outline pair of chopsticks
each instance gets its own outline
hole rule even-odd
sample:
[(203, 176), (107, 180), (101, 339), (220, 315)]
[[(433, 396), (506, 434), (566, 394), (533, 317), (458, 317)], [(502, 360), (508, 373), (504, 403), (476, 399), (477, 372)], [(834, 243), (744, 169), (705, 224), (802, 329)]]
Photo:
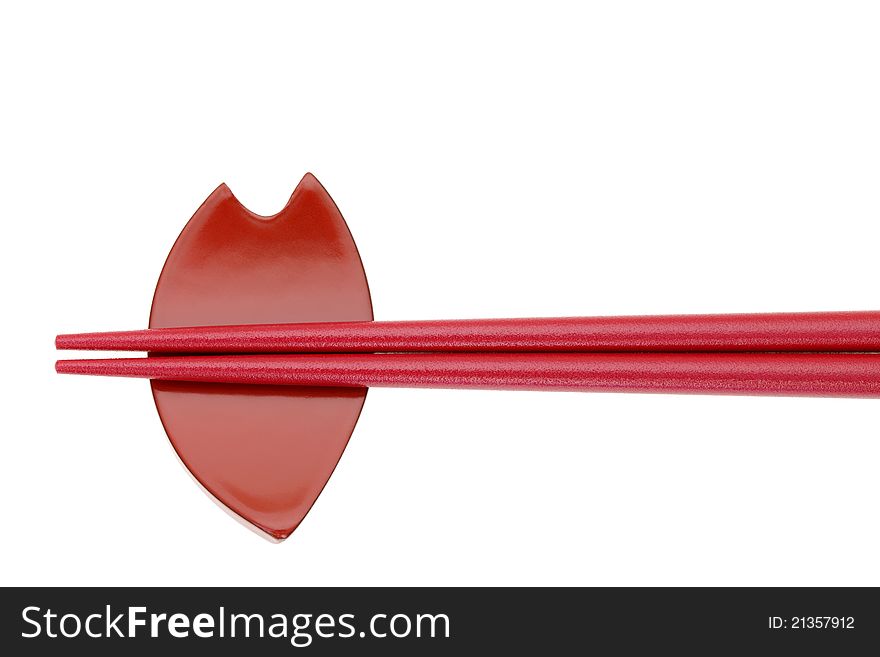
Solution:
[(178, 381), (270, 385), (419, 387), (634, 392), (880, 397), (880, 311), (856, 312), (463, 320), (386, 322), (347, 322), (167, 328), (120, 332), (59, 335), (55, 342), (58, 349), (148, 351), (148, 358), (60, 360), (55, 366), (59, 373), (133, 377)]

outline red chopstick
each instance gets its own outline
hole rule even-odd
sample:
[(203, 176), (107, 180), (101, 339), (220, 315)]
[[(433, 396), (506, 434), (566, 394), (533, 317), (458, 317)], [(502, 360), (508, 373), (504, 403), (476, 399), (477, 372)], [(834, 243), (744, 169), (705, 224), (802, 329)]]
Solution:
[(151, 378), (165, 380), (241, 384), (360, 387), (365, 386), (618, 392), (646, 392), (848, 397), (880, 397), (880, 354), (666, 353), (594, 354), (560, 353), (502, 353), (436, 354), (366, 354), (190, 356), (57, 361), (56, 368), (59, 373)]
[(295, 353), (438, 352), (696, 352), (794, 351), (813, 352), (880, 352), (880, 311), (854, 312), (646, 316), (374, 322), (353, 322), (166, 328), (119, 332), (60, 335), (55, 340), (58, 349), (145, 351), (157, 353)]

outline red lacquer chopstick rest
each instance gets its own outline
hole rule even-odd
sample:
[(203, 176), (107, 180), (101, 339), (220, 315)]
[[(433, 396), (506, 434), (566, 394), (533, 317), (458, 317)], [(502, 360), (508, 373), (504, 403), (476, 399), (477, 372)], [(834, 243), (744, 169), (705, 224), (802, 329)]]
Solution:
[(147, 330), (57, 336), (58, 349), (132, 350), (149, 352), (148, 358), (58, 361), (58, 372), (150, 378), (156, 406), (171, 443), (190, 472), (210, 495), (252, 526), (274, 539), (284, 539), (297, 527), (322, 490), (348, 442), (370, 386), (386, 386), (867, 397), (880, 397), (880, 312), (593, 318), (373, 322), (369, 290), (358, 252), (340, 212), (318, 181), (307, 173), (280, 214), (262, 218), (245, 209), (224, 184), (217, 188), (192, 217), (172, 248), (158, 281)]

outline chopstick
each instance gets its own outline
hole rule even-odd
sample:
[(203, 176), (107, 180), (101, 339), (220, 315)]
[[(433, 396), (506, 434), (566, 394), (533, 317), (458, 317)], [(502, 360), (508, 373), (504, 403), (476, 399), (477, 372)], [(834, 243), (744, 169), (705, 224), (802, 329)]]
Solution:
[(58, 349), (145, 351), (158, 353), (328, 353), (415, 352), (746, 352), (758, 351), (833, 352), (880, 352), (880, 311), (851, 312), (591, 317), (422, 321), (312, 323), (164, 328), (131, 331), (58, 335), (55, 342)]
[(572, 353), (483, 353), (463, 354), (435, 353), (431, 354), (306, 354), (155, 357), (126, 359), (63, 360), (56, 363), (58, 373), (150, 378), (159, 380), (238, 384), (368, 387), (467, 388), (472, 389), (679, 393), (880, 398), (880, 354), (684, 353), (634, 353), (594, 354)]

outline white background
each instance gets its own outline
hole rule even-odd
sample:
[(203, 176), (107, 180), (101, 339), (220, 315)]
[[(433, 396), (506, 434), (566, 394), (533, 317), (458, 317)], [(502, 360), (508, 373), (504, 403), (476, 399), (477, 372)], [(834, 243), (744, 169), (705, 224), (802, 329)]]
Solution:
[(252, 211), (276, 213), (304, 172), (313, 170), (342, 209), (363, 256), (378, 319), (877, 309), (880, 268), (880, 9), (873, 3), (755, 2), (443, 4), (430, 9), (411, 3), (153, 3), (138, 10), (115, 3), (7, 3), (0, 14), (0, 184), (2, 188), (2, 531), (2, 584), (471, 585), (845, 585), (880, 584), (880, 401), (393, 390), (373, 390), (346, 454), (312, 512), (288, 542), (271, 545), (231, 520), (192, 483), (168, 445), (145, 381), (60, 377), (53, 373), (55, 333), (145, 327), (155, 279), (177, 234), (204, 198), (223, 180)]

